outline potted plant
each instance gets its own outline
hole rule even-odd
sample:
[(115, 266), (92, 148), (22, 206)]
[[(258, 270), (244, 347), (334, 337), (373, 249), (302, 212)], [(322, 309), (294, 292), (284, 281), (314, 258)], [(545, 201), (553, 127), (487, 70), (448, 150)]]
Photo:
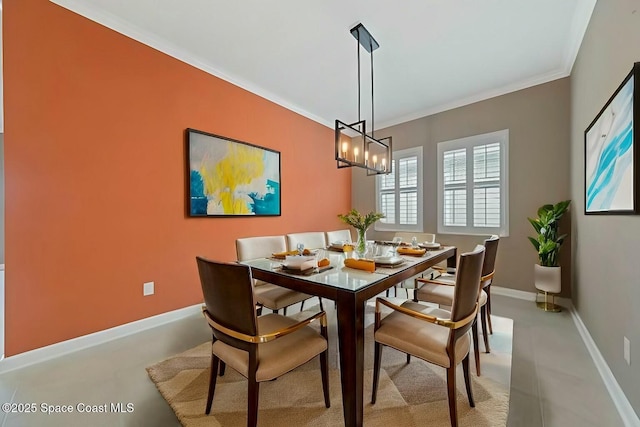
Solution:
[(534, 282), (537, 289), (545, 294), (545, 299), (544, 303), (538, 303), (538, 306), (546, 311), (560, 311), (560, 307), (553, 302), (549, 303), (547, 299), (549, 293), (553, 295), (559, 293), (561, 289), (561, 268), (558, 264), (558, 256), (560, 248), (567, 235), (566, 234), (558, 235), (558, 223), (561, 218), (568, 210), (571, 200), (565, 200), (554, 205), (546, 204), (540, 207), (537, 212), (538, 217), (534, 219), (527, 218), (537, 233), (537, 237), (528, 237), (529, 241), (531, 242), (538, 253), (539, 263), (534, 266)]
[(366, 232), (368, 228), (380, 219), (385, 217), (384, 213), (370, 212), (364, 216), (355, 209), (351, 209), (347, 214), (339, 214), (338, 217), (345, 223), (353, 227), (357, 230), (357, 241), (355, 249), (359, 256), (363, 256), (366, 251)]

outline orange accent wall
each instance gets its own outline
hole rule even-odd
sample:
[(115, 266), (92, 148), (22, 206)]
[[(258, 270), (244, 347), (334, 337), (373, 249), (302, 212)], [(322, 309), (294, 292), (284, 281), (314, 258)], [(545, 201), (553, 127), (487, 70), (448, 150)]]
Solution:
[[(6, 355), (12, 355), (201, 302), (202, 298), (195, 263), (196, 254), (223, 260), (235, 260), (234, 242), (237, 237), (342, 228), (335, 215), (350, 209), (351, 172), (336, 169), (332, 130), (104, 27), (45, 0), (22, 0), (3, 2), (4, 55), (6, 228)], [(185, 214), (185, 151), (184, 132), (187, 126), (281, 151), (282, 175), (282, 217), (245, 218), (188, 218)], [(155, 281), (156, 295), (142, 297), (142, 283)]]

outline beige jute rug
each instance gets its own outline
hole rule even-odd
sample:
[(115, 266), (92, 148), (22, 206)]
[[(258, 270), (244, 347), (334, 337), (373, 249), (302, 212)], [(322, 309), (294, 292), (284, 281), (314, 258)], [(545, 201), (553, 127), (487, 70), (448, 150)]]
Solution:
[[(404, 354), (388, 347), (384, 347), (377, 401), (375, 405), (370, 405), (373, 368), (373, 326), (368, 326), (365, 333), (364, 425), (368, 427), (415, 426), (450, 426), (445, 370), (414, 357), (408, 365)], [(210, 341), (147, 368), (147, 372), (184, 427), (213, 426), (245, 426), (247, 409), (247, 380), (229, 367), (224, 376), (218, 378), (211, 414), (204, 415), (209, 378), (210, 356)], [(328, 410), (324, 405), (318, 357), (274, 381), (260, 383), (258, 426), (344, 426), (340, 381), (335, 340), (330, 342), (330, 388), (331, 406)], [(457, 379), (458, 418), (461, 426), (505, 426), (508, 416), (512, 326), (511, 319), (502, 319), (494, 316), (494, 333), (491, 337), (492, 354), (481, 353), (482, 376), (477, 377), (472, 366), (471, 373), (476, 408), (470, 408), (465, 391), (462, 368), (458, 366)]]

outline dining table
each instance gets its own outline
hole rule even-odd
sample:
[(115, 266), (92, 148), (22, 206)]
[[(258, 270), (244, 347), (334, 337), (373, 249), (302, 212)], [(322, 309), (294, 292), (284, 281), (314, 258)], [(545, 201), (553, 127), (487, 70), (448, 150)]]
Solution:
[(337, 317), (339, 358), (344, 418), (344, 424), (348, 427), (359, 427), (363, 425), (364, 400), (363, 392), (364, 362), (364, 323), (366, 302), (387, 289), (421, 274), (434, 265), (446, 261), (448, 267), (456, 267), (457, 248), (453, 246), (442, 246), (434, 250), (426, 250), (422, 256), (401, 255), (402, 263), (388, 266), (376, 264), (376, 270), (372, 272), (346, 267), (343, 261), (351, 254), (326, 250), (323, 254), (331, 261), (329, 266), (310, 273), (300, 274), (282, 268), (283, 260), (274, 258), (262, 258), (242, 261), (239, 263), (250, 266), (254, 278), (308, 294), (335, 301)]

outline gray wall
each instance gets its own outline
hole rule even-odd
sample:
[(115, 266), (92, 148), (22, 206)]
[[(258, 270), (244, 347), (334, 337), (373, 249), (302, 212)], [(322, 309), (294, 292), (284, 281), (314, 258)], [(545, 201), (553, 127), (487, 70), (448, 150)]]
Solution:
[[(534, 232), (526, 217), (535, 216), (538, 207), (546, 203), (553, 203), (569, 198), (570, 192), (569, 156), (570, 82), (565, 78), (484, 101), (408, 122), (376, 132), (379, 137), (391, 135), (396, 150), (422, 145), (424, 160), (424, 205), (422, 210), (425, 232), (437, 231), (436, 191), (437, 181), (436, 160), (438, 142), (505, 129), (510, 130), (509, 153), (509, 191), (510, 235), (500, 241), (494, 284), (498, 286), (533, 292), (533, 266), (537, 261), (536, 252), (526, 237)], [(355, 208), (366, 211), (374, 209), (375, 191), (374, 179), (365, 175), (364, 171), (353, 170), (352, 202)], [(486, 236), (438, 235), (437, 241), (454, 244), (463, 250), (472, 249), (476, 243), (481, 243)], [(570, 244), (564, 244), (561, 254), (561, 263), (563, 267), (563, 295), (568, 296), (570, 292)], [(369, 232), (368, 238), (389, 238), (393, 233)], [(569, 216), (562, 226), (568, 233), (570, 226)]]
[[(634, 409), (640, 416), (640, 264), (637, 257), (640, 252), (640, 216), (584, 216), (584, 131), (631, 69), (634, 62), (640, 61), (640, 0), (617, 0), (613, 1), (598, 1), (571, 74), (571, 192), (576, 206), (572, 213), (573, 226), (574, 268), (573, 301), (580, 316)], [(631, 366), (627, 365), (623, 358), (623, 335), (631, 339)]]

